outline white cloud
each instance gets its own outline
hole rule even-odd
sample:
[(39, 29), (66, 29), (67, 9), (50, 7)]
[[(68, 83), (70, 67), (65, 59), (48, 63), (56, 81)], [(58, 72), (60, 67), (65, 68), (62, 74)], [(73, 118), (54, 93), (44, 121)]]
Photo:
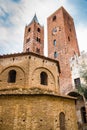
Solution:
[(85, 25), (81, 23), (82, 24), (78, 24), (76, 29), (78, 42), (80, 50), (80, 51), (84, 51), (83, 50), (87, 52), (87, 25)]
[[(75, 5), (70, 4), (68, 0), (30, 0), (21, 0), (21, 2), (17, 3), (15, 3), (10, 0), (4, 0), (6, 1), (0, 0), (0, 6), (5, 12), (9, 14), (9, 21), (7, 21), (11, 24), (10, 28), (9, 26), (3, 26), (5, 25), (1, 23), (4, 21), (0, 20), (0, 22), (2, 26), (0, 26), (0, 53), (6, 53), (21, 52), (23, 47), (24, 33), (24, 29), (26, 24), (30, 24), (29, 23), (32, 19), (35, 13), (36, 13), (39, 21), (42, 25), (45, 24), (45, 27), (47, 23), (46, 22), (48, 16), (49, 16), (61, 6), (64, 6), (67, 11), (73, 16), (73, 18), (77, 16), (78, 12)], [(87, 32), (85, 27), (81, 24), (80, 24), (76, 27), (77, 31), (77, 34), (80, 47), (80, 50), (84, 49), (86, 43), (86, 36)], [(47, 33), (45, 29), (45, 31), (45, 44), (46, 42)], [(1, 9), (0, 11), (0, 15), (4, 15), (4, 13)], [(2, 49), (4, 50), (3, 52), (1, 51)], [(45, 50), (46, 52), (46, 47)], [(84, 32), (84, 36), (83, 34)]]

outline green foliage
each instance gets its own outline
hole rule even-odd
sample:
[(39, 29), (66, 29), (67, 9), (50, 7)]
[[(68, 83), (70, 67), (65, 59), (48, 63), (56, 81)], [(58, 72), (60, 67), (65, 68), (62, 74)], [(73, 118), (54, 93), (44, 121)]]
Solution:
[(82, 65), (80, 71), (80, 75), (83, 80), (83, 85), (82, 83), (80, 87), (78, 87), (78, 92), (82, 94), (83, 96), (84, 94), (84, 96), (87, 100), (87, 65), (83, 64)]

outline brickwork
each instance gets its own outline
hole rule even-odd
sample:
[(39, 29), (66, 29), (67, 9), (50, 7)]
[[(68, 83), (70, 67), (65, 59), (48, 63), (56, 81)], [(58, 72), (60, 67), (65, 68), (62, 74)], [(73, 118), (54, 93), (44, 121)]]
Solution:
[(43, 55), (44, 55), (44, 51), (43, 53), (44, 49), (44, 30), (43, 26), (42, 26), (38, 23), (34, 21), (32, 23), (25, 27), (24, 41), (23, 52), (27, 52), (25, 51), (29, 52), (28, 51), (36, 53)]
[[(74, 23), (72, 17), (67, 13), (63, 7), (62, 7), (55, 12), (49, 17), (48, 17), (47, 21), (48, 27), (48, 55), (50, 58), (57, 59), (59, 61), (60, 65), (61, 74), (60, 75), (60, 81), (61, 91), (64, 95), (66, 88), (70, 89), (70, 87), (72, 87), (71, 73), (70, 66), (70, 61), (69, 61), (71, 57), (75, 54), (80, 54), (79, 51), (78, 45), (75, 32)], [(56, 40), (56, 44), (53, 43), (54, 40)], [(56, 57), (54, 54), (56, 51)]]

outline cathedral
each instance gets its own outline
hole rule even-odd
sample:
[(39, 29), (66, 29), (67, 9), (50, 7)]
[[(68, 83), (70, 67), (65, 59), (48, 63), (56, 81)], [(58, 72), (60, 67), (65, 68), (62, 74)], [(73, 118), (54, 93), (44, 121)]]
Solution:
[(77, 111), (78, 107), (76, 105), (77, 99), (76, 92), (73, 96), (71, 65), (70, 67), (70, 58), (76, 55), (80, 56), (80, 53), (77, 40), (76, 35), (73, 18), (69, 14), (62, 6), (47, 18), (48, 52), (48, 57), (44, 57), (44, 28), (39, 22), (37, 18), (36, 13), (30, 23), (25, 27), (23, 50), (22, 53), (11, 54), (7, 55), (0, 55), (0, 130), (78, 130), (78, 123), (81, 122), (81, 116), (79, 121), (79, 115)]

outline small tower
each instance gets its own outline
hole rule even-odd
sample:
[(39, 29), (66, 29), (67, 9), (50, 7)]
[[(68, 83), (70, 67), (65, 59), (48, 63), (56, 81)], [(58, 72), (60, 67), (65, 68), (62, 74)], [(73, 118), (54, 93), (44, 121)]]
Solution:
[(60, 64), (60, 72), (61, 70), (60, 79), (60, 89), (62, 93), (64, 93), (72, 86), (71, 83), (72, 85), (71, 74), (70, 65), (69, 61), (71, 57), (75, 55), (75, 54), (80, 55), (80, 54), (77, 41), (75, 29), (73, 19), (63, 7), (60, 8), (49, 17), (48, 17), (47, 21), (48, 27), (48, 56), (51, 58), (58, 60)]
[(37, 18), (36, 14), (35, 14), (32, 20), (29, 25), (28, 24), (25, 28), (24, 41), (23, 52), (30, 52), (28, 51), (32, 52), (37, 53), (41, 55), (43, 55), (44, 51), (43, 53), (44, 49), (44, 30), (43, 26), (40, 25)]

